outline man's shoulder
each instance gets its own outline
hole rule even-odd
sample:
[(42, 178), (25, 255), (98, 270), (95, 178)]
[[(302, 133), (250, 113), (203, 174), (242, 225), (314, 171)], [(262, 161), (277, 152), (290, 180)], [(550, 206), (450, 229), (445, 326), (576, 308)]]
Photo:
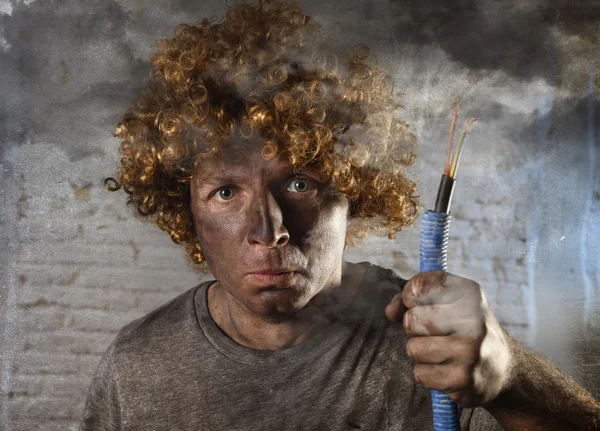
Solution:
[(195, 312), (194, 298), (197, 291), (205, 286), (210, 282), (206, 281), (201, 283), (177, 296), (171, 300), (147, 314), (130, 322), (119, 331), (113, 343), (113, 354), (118, 355), (146, 355), (155, 352), (162, 352), (181, 342), (196, 332), (198, 325)]
[(398, 274), (398, 273), (391, 269), (378, 266), (375, 265), (378, 269), (381, 275), (381, 278), (384, 288), (388, 288), (399, 291), (401, 292), (408, 280), (405, 279)]
[(370, 262), (361, 262), (361, 265), (365, 265), (365, 278), (371, 286), (375, 287), (383, 294), (394, 294), (402, 292), (402, 290), (407, 282), (407, 280), (402, 277), (392, 269), (386, 268)]
[(367, 315), (372, 316), (373, 323), (377, 325), (386, 326), (388, 321), (385, 317), (385, 308), (390, 303), (394, 296), (402, 292), (402, 290), (407, 281), (400, 276), (393, 270), (365, 261), (357, 264), (362, 266), (364, 271), (362, 275), (361, 288), (354, 301), (354, 305), (358, 308), (361, 318)]

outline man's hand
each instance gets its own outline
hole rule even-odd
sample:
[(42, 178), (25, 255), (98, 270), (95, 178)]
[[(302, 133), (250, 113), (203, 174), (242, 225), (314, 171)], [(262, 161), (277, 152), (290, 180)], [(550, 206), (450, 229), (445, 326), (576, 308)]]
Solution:
[(402, 322), (408, 336), (407, 353), (415, 362), (414, 372), (416, 380), (428, 388), (446, 391), (452, 400), (465, 407), (472, 407), (482, 405), (496, 398), (511, 380), (512, 358), (507, 338), (488, 305), (479, 283), (441, 271), (433, 271), (418, 274), (407, 282), (401, 294), (396, 295), (386, 309), (386, 317), (393, 322)]

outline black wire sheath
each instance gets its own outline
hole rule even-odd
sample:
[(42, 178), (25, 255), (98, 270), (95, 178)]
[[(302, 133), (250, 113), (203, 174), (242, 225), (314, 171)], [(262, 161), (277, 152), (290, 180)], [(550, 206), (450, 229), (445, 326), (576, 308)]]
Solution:
[(434, 209), (434, 213), (449, 213), (454, 188), (455, 180), (444, 174), (443, 173), (441, 180), (438, 192)]

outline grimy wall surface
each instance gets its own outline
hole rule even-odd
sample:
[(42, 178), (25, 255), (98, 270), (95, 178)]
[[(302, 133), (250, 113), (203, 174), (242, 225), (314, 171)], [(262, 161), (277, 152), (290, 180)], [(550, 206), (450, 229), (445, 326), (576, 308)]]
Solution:
[[(442, 168), (451, 108), (456, 97), (462, 100), (460, 123), (473, 114), (479, 120), (468, 138), (454, 198), (448, 270), (480, 282), (501, 323), (524, 343), (542, 351), (597, 396), (600, 392), (600, 370), (594, 345), (600, 343), (599, 261), (600, 227), (600, 170), (598, 152), (598, 67), (600, 55), (596, 31), (600, 10), (596, 2), (541, 1), (513, 2), (504, 1), (300, 0), (303, 9), (349, 44), (362, 41), (369, 44), (404, 92), (404, 114), (419, 138), (418, 160), (412, 172), (426, 207), (432, 205)], [(149, 75), (148, 59), (154, 44), (181, 22), (193, 23), (206, 16), (220, 17), (228, 9), (224, 1), (199, 2), (180, 0), (1, 0), (0, 9), (0, 430), (75, 430), (98, 359), (121, 326), (159, 306), (204, 279), (188, 270), (181, 253), (162, 232), (133, 218), (121, 193), (109, 193), (103, 189), (103, 179), (115, 171), (118, 143), (110, 133)], [(408, 279), (418, 271), (418, 229), (416, 225), (393, 240), (371, 237), (361, 249), (347, 251), (348, 261), (368, 261), (394, 269)]]

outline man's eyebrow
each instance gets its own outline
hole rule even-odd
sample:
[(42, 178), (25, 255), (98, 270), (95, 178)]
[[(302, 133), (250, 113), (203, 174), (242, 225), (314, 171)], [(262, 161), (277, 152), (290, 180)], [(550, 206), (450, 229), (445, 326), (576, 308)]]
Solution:
[(208, 174), (200, 175), (199, 178), (200, 182), (206, 184), (212, 184), (221, 183), (234, 182), (243, 179), (243, 175), (238, 175), (231, 173), (227, 173), (225, 174), (218, 174), (214, 175)]
[[(212, 173), (204, 172), (198, 175), (198, 179), (201, 184), (214, 185), (219, 184), (223, 184), (246, 180), (248, 176), (234, 173), (235, 172), (227, 172), (211, 174)], [(291, 166), (287, 166), (277, 170), (279, 174), (286, 177), (296, 175), (300, 175), (309, 173), (318, 174), (308, 169), (295, 169)], [(321, 178), (323, 175), (319, 175)]]

